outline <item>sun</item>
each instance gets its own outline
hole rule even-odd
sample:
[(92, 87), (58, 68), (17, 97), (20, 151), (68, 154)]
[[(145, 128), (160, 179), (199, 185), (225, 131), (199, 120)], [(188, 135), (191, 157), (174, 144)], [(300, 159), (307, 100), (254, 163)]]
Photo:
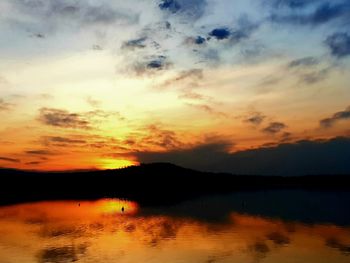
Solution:
[(101, 169), (107, 170), (110, 169), (118, 169), (127, 167), (135, 165), (139, 164), (138, 163), (134, 161), (123, 159), (115, 159), (106, 158), (98, 160), (98, 167)]

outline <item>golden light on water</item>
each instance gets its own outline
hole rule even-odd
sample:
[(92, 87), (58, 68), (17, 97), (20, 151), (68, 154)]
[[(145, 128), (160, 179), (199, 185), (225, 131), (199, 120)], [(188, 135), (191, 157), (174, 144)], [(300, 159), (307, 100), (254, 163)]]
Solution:
[(341, 263), (349, 263), (350, 228), (329, 224), (308, 224), (237, 213), (232, 211), (228, 221), (207, 221), (189, 217), (173, 216), (162, 214), (138, 214), (138, 206), (135, 202), (118, 199), (103, 199), (95, 201), (68, 201), (42, 202), (0, 207), (0, 263), (7, 262), (47, 263), (52, 262), (60, 263), (77, 261), (78, 262), (178, 262), (239, 262), (290, 263), (294, 262)]
[(136, 202), (129, 201), (117, 199), (104, 199), (99, 201), (98, 201), (96, 205), (97, 205), (99, 212), (100, 210), (102, 214), (126, 214), (131, 215), (136, 214), (138, 210), (138, 206)]

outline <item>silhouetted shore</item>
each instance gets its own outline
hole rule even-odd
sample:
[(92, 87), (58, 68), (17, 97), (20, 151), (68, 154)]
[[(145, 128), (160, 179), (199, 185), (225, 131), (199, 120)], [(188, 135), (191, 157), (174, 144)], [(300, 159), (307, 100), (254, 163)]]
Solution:
[(247, 191), (281, 189), (294, 189), (342, 191), (350, 191), (350, 176), (342, 175), (316, 175), (289, 177), (277, 176), (254, 176), (201, 172), (165, 163), (157, 163), (153, 164), (145, 164), (116, 170), (48, 173), (23, 171), (7, 169), (0, 170), (0, 190), (0, 204), (6, 204), (42, 200), (77, 199), (84, 200), (111, 197), (126, 198), (138, 201), (143, 204), (167, 204), (206, 194), (216, 194), (237, 191)]

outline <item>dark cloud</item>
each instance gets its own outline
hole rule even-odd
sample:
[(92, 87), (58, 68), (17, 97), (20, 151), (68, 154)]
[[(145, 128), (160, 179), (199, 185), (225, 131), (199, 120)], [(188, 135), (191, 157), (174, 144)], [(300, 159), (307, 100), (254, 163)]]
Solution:
[(135, 63), (132, 67), (133, 71), (138, 75), (153, 74), (157, 72), (159, 72), (169, 68), (169, 67), (173, 64), (169, 62), (167, 57), (162, 55), (158, 56), (153, 56), (149, 58), (145, 58), (143, 62), (139, 62)]
[(45, 136), (47, 137), (43, 137), (44, 142), (46, 143), (50, 143), (67, 144), (83, 144), (87, 142), (85, 140), (70, 138), (66, 137), (52, 136)]
[(267, 256), (270, 251), (270, 250), (266, 243), (261, 241), (256, 241), (254, 244), (250, 245), (248, 249), (250, 250), (254, 257), (256, 262), (258, 262)]
[(250, 116), (243, 121), (254, 125), (260, 125), (266, 117), (262, 114), (258, 112), (256, 113), (255, 113)]
[(162, 69), (163, 67), (163, 61), (161, 60), (153, 60), (149, 62), (148, 61), (147, 67), (153, 69)]
[(286, 124), (285, 124), (281, 122), (270, 122), (272, 123), (268, 123), (270, 124), (262, 130), (263, 132), (271, 134), (275, 134), (278, 133), (287, 127)]
[(146, 47), (145, 41), (148, 39), (145, 37), (144, 37), (136, 39), (127, 41), (123, 43), (122, 48), (127, 49), (133, 50), (136, 49), (141, 49)]
[(283, 143), (290, 141), (292, 139), (291, 136), (292, 138), (292, 133), (288, 132), (284, 132), (281, 134), (281, 138), (280, 142)]
[(21, 160), (13, 158), (11, 158), (0, 156), (0, 161), (3, 161), (15, 163), (20, 163), (21, 161)]
[(27, 154), (32, 155), (52, 155), (56, 154), (52, 152), (47, 150), (29, 150), (24, 152)]
[(305, 67), (317, 65), (320, 62), (314, 57), (306, 57), (298, 59), (291, 61), (288, 65), (288, 67), (291, 68)]
[(168, 57), (161, 55), (154, 55), (150, 56), (145, 56), (144, 58), (140, 58), (136, 59), (139, 60), (131, 65), (131, 70), (138, 75), (145, 75), (150, 74), (150, 75), (161, 72), (164, 70), (168, 69), (172, 64), (168, 59)]
[(206, 41), (206, 39), (200, 36), (198, 36), (196, 37), (194, 42), (196, 43), (194, 44), (200, 45), (205, 43)]
[(308, 1), (302, 0), (267, 0), (269, 4), (271, 4), (276, 7), (281, 7), (298, 8), (303, 8), (307, 6), (316, 2), (320, 2), (324, 0), (306, 0)]
[(350, 120), (350, 106), (343, 111), (340, 111), (333, 114), (331, 117), (320, 120), (320, 123), (321, 127), (325, 128), (329, 128), (333, 126), (336, 122), (343, 120)]
[(163, 152), (137, 152), (134, 154), (138, 159), (141, 163), (164, 162), (169, 162), (186, 167), (198, 169), (203, 170), (211, 170), (216, 167), (223, 160), (229, 161), (227, 153), (232, 145), (232, 143), (228, 141), (221, 141), (217, 142), (203, 144), (189, 149), (176, 149), (171, 151)]
[(350, 255), (350, 244), (347, 244), (342, 242), (335, 238), (328, 238), (326, 241), (326, 245), (331, 248), (333, 249), (337, 249), (340, 252), (345, 255)]
[(291, 242), (289, 237), (279, 232), (272, 232), (267, 235), (267, 239), (273, 241), (275, 245), (284, 246), (290, 244), (290, 242)]
[(38, 165), (42, 163), (43, 162), (37, 161), (34, 161), (25, 163), (27, 165)]
[(252, 23), (246, 16), (243, 16), (238, 19), (237, 24), (237, 28), (234, 28), (230, 29), (226, 27), (222, 27), (214, 29), (209, 33), (209, 36), (218, 40), (223, 40), (228, 39), (234, 44), (235, 44), (245, 39), (249, 38), (254, 31), (260, 26), (256, 23)]
[[(332, 55), (338, 58), (340, 58), (345, 57), (350, 55), (350, 35), (347, 33), (336, 33), (327, 37), (326, 41), (325, 39), (325, 44), (330, 48), (331, 52)], [(350, 9), (349, 12), (350, 14)]]
[(219, 40), (228, 39), (230, 37), (231, 33), (229, 29), (227, 28), (215, 28), (217, 29), (213, 29), (209, 34), (210, 36), (215, 38)]
[(164, 11), (169, 12), (173, 14), (177, 14), (185, 16), (190, 19), (195, 20), (201, 17), (204, 13), (205, 9), (207, 5), (207, 1), (205, 0), (162, 0), (159, 5), (159, 8)]
[(47, 125), (64, 128), (86, 129), (90, 129), (90, 124), (88, 120), (84, 119), (86, 118), (77, 113), (71, 113), (65, 110), (56, 109), (50, 108), (42, 108), (39, 112), (39, 121)]
[(44, 124), (52, 126), (64, 128), (83, 129), (92, 129), (92, 123), (96, 123), (102, 120), (107, 118), (112, 117), (119, 120), (124, 120), (124, 119), (119, 112), (108, 112), (100, 110), (96, 110), (87, 112), (79, 113), (71, 113), (65, 110), (49, 108), (41, 108), (39, 111), (39, 115), (38, 120)]
[(138, 152), (134, 154), (141, 163), (162, 162), (169, 162), (186, 167), (205, 171), (222, 172), (230, 172), (236, 174), (278, 175), (296, 175), (319, 174), (350, 174), (350, 163), (348, 159), (350, 155), (350, 138), (341, 137), (328, 140), (306, 140), (269, 147), (265, 147), (233, 153), (229, 153), (231, 146), (230, 141), (226, 141), (202, 144), (189, 149), (180, 149), (164, 152)]
[(163, 1), (159, 4), (159, 8), (163, 10), (168, 10), (173, 13), (174, 13), (178, 12), (181, 8), (180, 4), (175, 0), (161, 0)]
[(207, 40), (205, 40), (207, 39), (201, 36), (196, 36), (198, 37), (188, 37), (185, 42), (186, 44), (197, 45), (201, 45), (205, 44)]
[(251, 22), (246, 16), (243, 16), (237, 21), (238, 27), (232, 30), (231, 31), (231, 36), (230, 38), (233, 43), (237, 43), (241, 41), (242, 40), (249, 38), (253, 32), (259, 28), (259, 25), (260, 24)]
[(279, 23), (285, 23), (295, 25), (295, 24), (302, 25), (311, 25), (315, 26), (323, 24), (336, 19), (341, 18), (350, 19), (349, 10), (350, 12), (350, 4), (345, 2), (341, 3), (330, 4), (328, 1), (317, 6), (312, 12), (306, 13), (292, 12), (291, 14), (283, 15), (276, 13), (271, 16), (271, 21)]

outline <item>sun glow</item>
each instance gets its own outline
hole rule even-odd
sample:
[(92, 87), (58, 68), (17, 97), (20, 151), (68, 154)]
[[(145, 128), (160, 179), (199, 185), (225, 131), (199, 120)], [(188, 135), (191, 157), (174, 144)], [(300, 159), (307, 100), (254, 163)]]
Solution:
[(129, 160), (113, 159), (102, 159), (98, 161), (99, 165), (98, 168), (103, 169), (116, 169), (123, 168), (139, 164), (137, 162)]

